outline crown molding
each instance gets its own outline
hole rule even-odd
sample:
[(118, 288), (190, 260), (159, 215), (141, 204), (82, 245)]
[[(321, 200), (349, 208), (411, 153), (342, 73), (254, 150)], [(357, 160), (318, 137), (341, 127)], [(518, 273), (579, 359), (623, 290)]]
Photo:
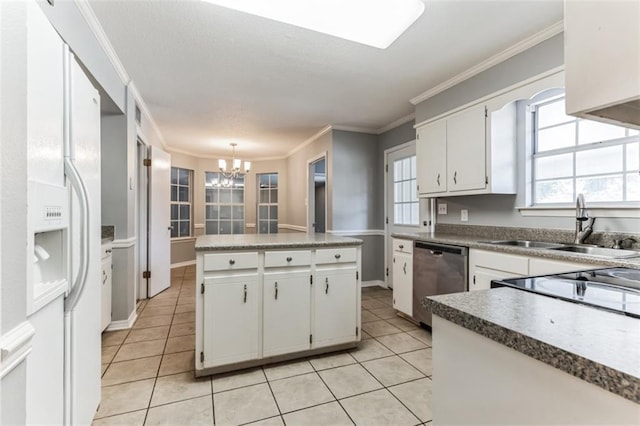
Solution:
[(287, 154), (286, 153), (285, 158), (289, 157), (312, 143), (325, 134), (332, 130), (332, 126), (331, 125), (327, 125), (322, 129), (312, 136), (306, 140), (301, 144), (292, 150)]
[[(143, 98), (140, 94), (135, 84), (132, 79), (128, 85), (129, 91), (133, 96), (136, 103), (140, 109), (142, 114), (146, 117), (155, 133), (163, 149), (167, 151), (168, 146), (158, 126), (150, 112)], [(137, 123), (138, 131), (140, 131), (140, 127)]]
[(371, 134), (377, 134), (376, 130), (374, 129), (362, 127), (348, 126), (334, 125), (330, 125), (333, 130), (353, 132)]
[(411, 113), (398, 119), (376, 130), (376, 134), (379, 135), (399, 126), (408, 122), (415, 119), (415, 113)]
[(564, 31), (564, 21), (560, 21), (552, 25), (515, 44), (482, 62), (468, 69), (448, 80), (435, 86), (410, 100), (411, 104), (416, 105), (456, 85), (522, 52)]
[(85, 19), (111, 63), (114, 67), (123, 84), (127, 85), (131, 79), (116, 53), (115, 50), (110, 42), (89, 3), (88, 0), (75, 0), (76, 5)]

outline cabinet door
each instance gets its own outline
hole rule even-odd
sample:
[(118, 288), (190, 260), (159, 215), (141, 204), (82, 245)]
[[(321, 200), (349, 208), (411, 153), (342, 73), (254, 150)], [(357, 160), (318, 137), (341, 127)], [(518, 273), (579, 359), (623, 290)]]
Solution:
[(310, 349), (310, 308), (311, 298), (310, 271), (279, 273), (264, 273), (263, 314), (263, 356), (270, 356)]
[(259, 358), (259, 332), (260, 328), (258, 278), (257, 272), (252, 274), (234, 275), (209, 278), (204, 279), (204, 299), (203, 344), (204, 358), (203, 367), (206, 368)]
[(393, 288), (393, 307), (409, 316), (413, 316), (413, 301), (412, 297), (413, 289), (413, 259), (412, 254), (398, 252), (394, 252), (394, 256), (392, 268)]
[(447, 145), (447, 187), (449, 191), (464, 191), (486, 188), (486, 150), (485, 105), (479, 105), (468, 109), (447, 119), (446, 125)]
[(425, 194), (446, 192), (447, 188), (446, 175), (447, 170), (446, 166), (447, 158), (447, 128), (445, 120), (441, 120), (422, 127), (417, 130), (416, 152), (417, 166), (417, 180), (418, 194)]
[(328, 269), (318, 270), (314, 279), (313, 287), (314, 297), (313, 347), (319, 347), (355, 341), (359, 338), (356, 334), (357, 320), (357, 288), (356, 266), (342, 269)]
[(104, 331), (109, 325), (111, 321), (112, 282), (112, 260), (110, 256), (102, 260), (102, 282), (101, 305), (102, 306), (101, 313), (101, 330)]
[(471, 272), (470, 279), (469, 287), (470, 291), (477, 290), (483, 290), (490, 289), (492, 280), (518, 277), (523, 276), (512, 272), (501, 271), (477, 267)]
[(597, 266), (577, 263), (535, 258), (530, 258), (529, 265), (529, 274), (533, 276), (539, 275), (554, 274), (586, 270), (598, 268)]

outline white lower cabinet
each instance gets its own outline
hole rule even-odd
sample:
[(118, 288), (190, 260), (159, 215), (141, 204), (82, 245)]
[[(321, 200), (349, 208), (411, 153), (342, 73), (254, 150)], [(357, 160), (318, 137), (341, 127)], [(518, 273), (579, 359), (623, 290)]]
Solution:
[(392, 278), (393, 288), (393, 308), (411, 317), (413, 314), (413, 241), (393, 239), (393, 246)]
[(112, 317), (112, 246), (110, 242), (108, 243), (102, 244), (102, 273), (101, 306), (101, 330), (103, 331), (110, 325)]
[(257, 272), (240, 275), (211, 277), (204, 279), (203, 308), (203, 349), (202, 364), (204, 368), (245, 361), (257, 358), (260, 353), (260, 329), (258, 276)]
[(314, 281), (314, 302), (313, 347), (321, 347), (358, 340), (358, 293), (359, 289), (358, 282), (358, 271), (355, 265), (342, 269), (317, 269)]
[(295, 272), (265, 273), (263, 283), (263, 357), (301, 351), (310, 348), (311, 322), (310, 314), (311, 298), (310, 270)]

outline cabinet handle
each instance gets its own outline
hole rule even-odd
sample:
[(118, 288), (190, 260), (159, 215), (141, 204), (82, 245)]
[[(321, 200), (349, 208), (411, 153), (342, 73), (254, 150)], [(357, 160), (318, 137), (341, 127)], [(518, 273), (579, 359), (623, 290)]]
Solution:
[(291, 262), (292, 261), (292, 257), (287, 257), (286, 260), (287, 262)]
[(455, 171), (454, 174), (453, 178), (454, 182), (454, 184), (457, 184), (457, 171)]
[(403, 271), (406, 276), (407, 271), (406, 270), (406, 265), (407, 267), (406, 261), (403, 266)]
[(437, 185), (440, 186), (440, 173), (438, 173), (437, 178)]
[(275, 300), (277, 300), (278, 296), (278, 284), (279, 283), (275, 282)]
[(325, 283), (326, 285), (325, 290), (325, 294), (328, 294), (329, 284), (328, 278), (329, 277), (325, 278)]
[(404, 245), (399, 245), (399, 248), (402, 250), (404, 247)]
[(112, 249), (108, 249), (104, 251), (106, 252), (104, 253), (112, 253)]
[(235, 264), (235, 260), (231, 259), (230, 258), (229, 263), (230, 265), (234, 265)]
[(102, 269), (103, 281), (103, 286), (106, 283), (107, 279), (107, 275), (105, 271), (103, 270)]
[(246, 303), (247, 301), (247, 286), (245, 283), (244, 288), (244, 294), (243, 303)]
[(337, 259), (340, 259), (341, 257), (341, 255), (340, 254), (336, 254), (334, 257)]

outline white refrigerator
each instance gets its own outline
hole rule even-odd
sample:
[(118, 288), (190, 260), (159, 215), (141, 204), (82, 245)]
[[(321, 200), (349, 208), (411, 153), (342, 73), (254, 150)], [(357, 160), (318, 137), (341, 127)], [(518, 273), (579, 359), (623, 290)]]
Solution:
[(27, 84), (28, 214), (27, 259), (32, 259), (27, 276), (27, 307), (28, 319), (34, 327), (33, 348), (27, 359), (27, 424), (90, 425), (95, 415), (101, 396), (101, 228), (100, 96), (68, 48), (60, 38), (35, 2), (26, 2), (27, 16)]

